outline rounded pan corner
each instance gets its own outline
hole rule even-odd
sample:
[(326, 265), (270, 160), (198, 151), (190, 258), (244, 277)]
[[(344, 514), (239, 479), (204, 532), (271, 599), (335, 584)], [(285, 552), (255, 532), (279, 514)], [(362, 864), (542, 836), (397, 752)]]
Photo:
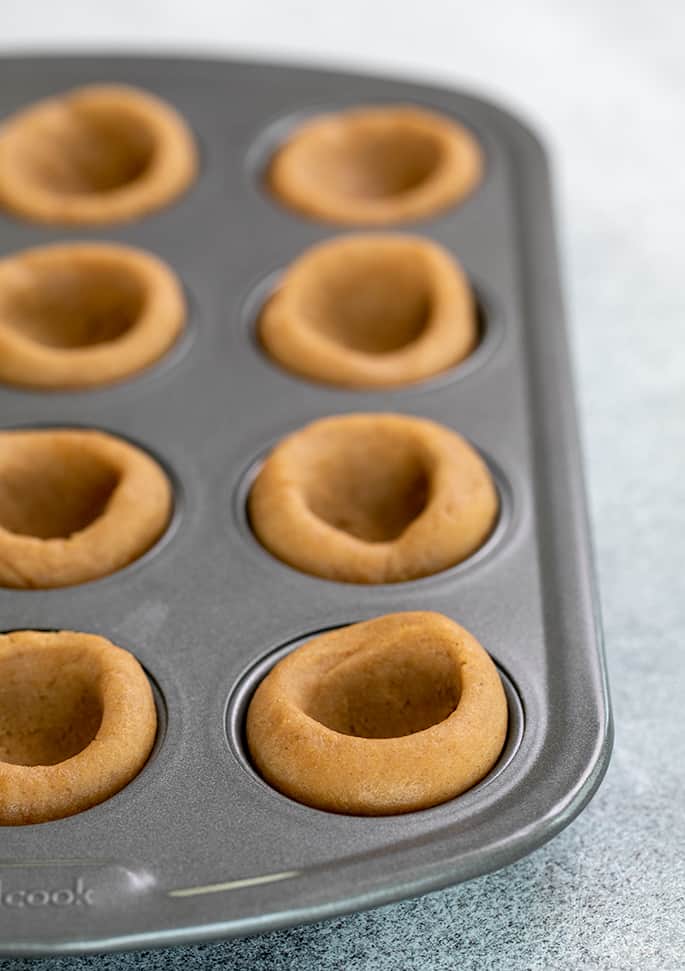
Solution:
[(497, 125), (516, 135), (523, 142), (526, 149), (538, 158), (540, 164), (548, 166), (550, 157), (553, 153), (550, 141), (542, 132), (537, 120), (528, 115), (527, 111), (516, 105), (511, 105), (505, 100), (495, 100), (494, 94), (492, 101), (489, 97), (469, 93), (468, 88), (463, 94), (473, 106), (495, 119)]

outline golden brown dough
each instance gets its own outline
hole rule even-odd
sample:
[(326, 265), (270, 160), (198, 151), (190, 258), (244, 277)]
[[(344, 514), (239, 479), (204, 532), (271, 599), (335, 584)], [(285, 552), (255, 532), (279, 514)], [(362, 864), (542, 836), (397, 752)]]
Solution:
[(248, 505), (251, 525), (260, 542), (276, 557), (304, 572), (335, 580), (371, 584), (403, 581), (433, 574), (459, 563), (478, 549), (491, 532), (498, 514), (498, 495), (487, 466), (472, 447), (452, 430), (426, 419), (392, 414), (356, 414), (320, 419), (284, 439), (270, 452), (251, 489)]
[(458, 203), (470, 193), (480, 181), (483, 163), (480, 149), (474, 137), (461, 125), (446, 116), (413, 106), (378, 106), (350, 110), (314, 118), (300, 126), (275, 155), (268, 170), (267, 180), (272, 192), (286, 205), (314, 218), (346, 225), (387, 225), (430, 217)]
[(271, 785), (292, 798), (321, 810), (364, 815), (401, 813), (428, 808), (459, 795), (483, 778), (495, 763), (505, 742), (508, 716), (505, 694), (495, 665), (474, 637), (448, 617), (432, 612), (409, 612), (387, 615), (322, 634), (305, 643), (279, 662), (260, 684), (250, 704), (247, 719), (247, 741), (256, 768)]
[(23, 588), (51, 588), (80, 583), (110, 574), (141, 556), (157, 540), (168, 524), (172, 505), (172, 487), (160, 466), (143, 451), (112, 435), (90, 430), (54, 429), (0, 432), (0, 586)]
[(58, 819), (88, 809), (115, 794), (142, 770), (153, 746), (158, 721), (150, 683), (134, 656), (100, 636), (73, 632), (18, 631), (0, 636), (0, 825), (18, 825)]
[(47, 245), (17, 253), (0, 261), (0, 381), (23, 386), (50, 389), (88, 388), (122, 380), (150, 366), (172, 347), (184, 325), (186, 312), (184, 294), (171, 268), (153, 255), (131, 247), (97, 243)]
[(476, 311), (469, 284), (458, 263), (443, 247), (417, 236), (367, 234), (333, 239), (311, 248), (292, 264), (259, 319), (259, 337), (268, 354), (288, 370), (313, 380), (355, 388), (391, 387), (413, 383), (443, 372), (465, 358), (478, 343), (478, 327)]
[(148, 92), (131, 87), (105, 84), (82, 87), (38, 102), (11, 116), (0, 128), (0, 205), (19, 216), (44, 223), (97, 224), (135, 219), (172, 202), (190, 185), (197, 171), (197, 154), (193, 137), (181, 116), (168, 104)]

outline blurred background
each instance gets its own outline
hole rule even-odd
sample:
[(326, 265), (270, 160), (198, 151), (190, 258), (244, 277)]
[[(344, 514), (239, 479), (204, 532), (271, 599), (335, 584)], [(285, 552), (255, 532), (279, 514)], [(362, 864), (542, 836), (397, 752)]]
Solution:
[(552, 843), (507, 869), (462, 886), (376, 911), (244, 941), (137, 956), (10, 963), (17, 968), (221, 967), (276, 971), (281, 968), (410, 969), (632, 969), (675, 971), (684, 967), (685, 833), (683, 755), (685, 589), (682, 551), (685, 547), (685, 290), (683, 264), (685, 172), (679, 153), (685, 143), (685, 5), (676, 0), (619, 2), (610, 0), (479, 0), (473, 3), (427, 0), (414, 4), (361, 0), (332, 3), (196, 0), (81, 0), (64, 3), (4, 0), (0, 6), (0, 53), (46, 49), (204, 52), (345, 67), (466, 87), (501, 101), (523, 115), (538, 129), (552, 151), (562, 260), (597, 555), (616, 728), (615, 752), (606, 780), (589, 808)]

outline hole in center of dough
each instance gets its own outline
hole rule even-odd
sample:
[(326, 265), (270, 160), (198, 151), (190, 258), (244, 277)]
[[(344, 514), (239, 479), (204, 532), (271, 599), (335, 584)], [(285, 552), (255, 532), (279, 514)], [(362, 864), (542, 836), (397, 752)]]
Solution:
[(52, 443), (43, 439), (9, 446), (0, 463), (0, 526), (13, 533), (44, 539), (66, 538), (86, 528), (103, 514), (110, 499), (120, 480), (120, 473), (100, 457), (92, 454), (86, 449), (59, 443)]
[(114, 192), (125, 188), (143, 176), (151, 165), (155, 150), (155, 138), (149, 127), (139, 118), (120, 106), (93, 103), (87, 104), (58, 105), (42, 113), (27, 130), (22, 138), (20, 162), (33, 181), (44, 190), (61, 195), (95, 195)]
[(0, 658), (0, 761), (20, 765), (53, 765), (74, 756), (88, 746), (97, 733), (102, 719), (103, 709), (92, 665), (73, 652), (32, 648)]
[(373, 644), (334, 667), (311, 692), (303, 707), (305, 713), (330, 729), (343, 734), (367, 738), (388, 738), (405, 736), (424, 730), (445, 720), (457, 707), (461, 691), (461, 681), (458, 668), (451, 654), (439, 644), (418, 645), (410, 641), (397, 643), (385, 649), (374, 649)]
[(304, 493), (308, 507), (317, 516), (336, 528), (368, 542), (387, 542), (398, 538), (421, 513), (427, 504), (430, 488), (430, 473), (423, 455), (416, 444), (400, 436), (373, 429), (367, 431), (356, 428), (342, 432), (329, 429), (314, 441), (308, 454), (303, 456)]
[(426, 329), (432, 310), (432, 287), (426, 269), (406, 248), (385, 248), (380, 244), (375, 251), (367, 247), (357, 254), (347, 249), (334, 258), (329, 255), (320, 275), (312, 275), (300, 298), (303, 316), (313, 328), (342, 346), (367, 354), (382, 355), (403, 349), (418, 339)]
[(90, 347), (114, 341), (124, 336), (135, 326), (144, 309), (145, 291), (140, 279), (130, 270), (102, 259), (56, 258), (52, 255), (43, 262), (34, 260), (24, 273), (18, 274), (0, 293), (0, 315), (4, 323), (22, 335), (46, 347), (70, 350)]
[(312, 144), (305, 162), (311, 180), (335, 195), (355, 200), (382, 201), (397, 198), (416, 190), (432, 178), (441, 161), (442, 150), (438, 139), (428, 133), (415, 130), (398, 122), (392, 126), (382, 125), (348, 126), (347, 130), (336, 130), (335, 137), (321, 138)]

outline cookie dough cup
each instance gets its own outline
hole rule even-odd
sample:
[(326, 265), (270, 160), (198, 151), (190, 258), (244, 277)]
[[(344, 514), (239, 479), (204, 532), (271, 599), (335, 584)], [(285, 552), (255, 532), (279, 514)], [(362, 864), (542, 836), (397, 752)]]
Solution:
[(0, 432), (0, 586), (19, 588), (45, 588), (62, 587), (103, 577), (131, 563), (147, 551), (166, 529), (172, 511), (172, 491), (168, 478), (156, 462), (138, 448), (114, 436), (91, 430), (54, 429)]
[(118, 792), (140, 772), (147, 760), (155, 740), (157, 724), (156, 708), (150, 685), (142, 667), (131, 654), (96, 635), (72, 632), (18, 631), (0, 636), (0, 825), (17, 825), (43, 822), (69, 816), (96, 805)]
[(443, 247), (417, 236), (368, 234), (331, 240), (307, 250), (287, 271), (279, 287), (262, 312), (259, 322), (259, 338), (266, 352), (282, 367), (311, 380), (353, 388), (379, 388), (405, 385), (427, 379), (461, 362), (478, 343), (477, 312), (469, 284), (459, 265)]
[(0, 261), (0, 381), (15, 385), (52, 390), (99, 387), (135, 375), (160, 359), (178, 339), (186, 319), (186, 306), (182, 288), (170, 267), (149, 253), (130, 247), (111, 244), (83, 243), (45, 246), (23, 251)]
[(183, 118), (168, 104), (143, 90), (119, 85), (94, 85), (79, 88), (34, 104), (9, 118), (0, 128), (0, 205), (19, 216), (43, 223), (94, 225), (134, 219), (172, 203), (191, 183), (197, 171), (197, 154), (194, 140)]
[(258, 539), (273, 555), (301, 571), (333, 580), (371, 584), (405, 581), (436, 573), (463, 561), (481, 546), (494, 527), (498, 513), (498, 495), (488, 468), (475, 450), (461, 436), (430, 420), (392, 414), (357, 414), (320, 419), (284, 439), (274, 448), (257, 475), (248, 498), (249, 520)]
[(480, 182), (483, 165), (481, 151), (476, 140), (464, 127), (446, 116), (412, 106), (379, 106), (355, 109), (318, 117), (300, 126), (289, 140), (275, 154), (267, 173), (267, 182), (274, 195), (285, 205), (311, 217), (344, 225), (388, 225), (430, 217), (462, 201)]
[(505, 742), (508, 716), (506, 697), (495, 665), (474, 637), (446, 616), (430, 612), (396, 613), (326, 633), (302, 645), (277, 664), (258, 687), (247, 711), (247, 741), (254, 765), (267, 782), (286, 795), (309, 806), (334, 812), (367, 815), (394, 814), (424, 809), (452, 799), (481, 780), (495, 764)]

